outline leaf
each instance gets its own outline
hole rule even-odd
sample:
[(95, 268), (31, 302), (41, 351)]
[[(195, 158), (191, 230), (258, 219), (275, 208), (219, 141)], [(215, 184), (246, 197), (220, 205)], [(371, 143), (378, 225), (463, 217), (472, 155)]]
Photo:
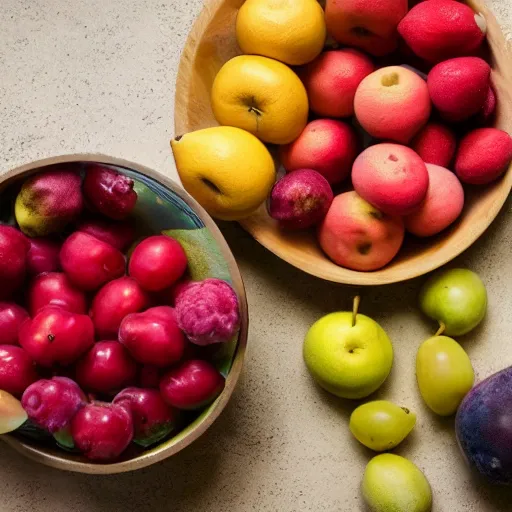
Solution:
[(180, 242), (187, 256), (189, 272), (192, 279), (198, 281), (213, 277), (231, 282), (228, 264), (225, 260), (214, 237), (207, 228), (189, 230), (171, 229), (163, 230), (162, 234), (169, 236)]

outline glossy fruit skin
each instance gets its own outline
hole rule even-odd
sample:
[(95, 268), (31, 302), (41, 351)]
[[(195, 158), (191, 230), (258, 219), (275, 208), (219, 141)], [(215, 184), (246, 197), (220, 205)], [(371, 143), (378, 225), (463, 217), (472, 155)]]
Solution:
[(365, 403), (354, 410), (350, 417), (349, 427), (352, 433), (357, 440), (368, 448), (378, 452), (390, 450), (397, 446), (407, 437), (414, 427), (416, 422), (416, 415), (407, 408), (400, 407), (388, 401), (381, 400)]
[(94, 325), (88, 316), (70, 312), (56, 306), (47, 306), (39, 311), (33, 318), (22, 325), (19, 338), (21, 346), (25, 349), (35, 362), (44, 367), (51, 367), (55, 365), (69, 365), (75, 361), (94, 344)]
[(82, 221), (75, 230), (86, 233), (114, 247), (120, 251), (126, 250), (135, 240), (135, 227), (133, 222), (129, 220), (121, 221), (114, 221), (99, 217)]
[(80, 314), (85, 314), (87, 310), (87, 301), (84, 293), (73, 285), (66, 274), (58, 272), (42, 273), (34, 278), (31, 282), (28, 289), (28, 303), (29, 311), (32, 316), (36, 315), (41, 309), (47, 306), (57, 306), (67, 311)]
[(26, 271), (27, 254), (29, 250), (29, 243), (26, 237), (18, 230), (10, 226), (0, 225), (0, 260), (2, 264), (0, 267), (0, 300), (7, 299), (22, 285)]
[(437, 414), (444, 416), (454, 415), (462, 400), (472, 387), (474, 382), (474, 372), (469, 357), (461, 346), (454, 340), (446, 336), (435, 336), (423, 342), (418, 351), (416, 361), (416, 370), (417, 380), (421, 395), (430, 409)]
[(86, 404), (86, 397), (78, 385), (71, 379), (64, 377), (56, 376), (50, 380), (42, 379), (35, 382), (28, 387), (23, 394), (22, 400), (22, 404), (30, 419), (37, 425), (53, 434), (67, 426), (77, 411)]
[(93, 402), (80, 409), (73, 418), (71, 424), (71, 433), (76, 447), (90, 460), (103, 461), (109, 461), (118, 457), (126, 448), (133, 439), (133, 423), (130, 413), (123, 407), (119, 405), (101, 402)]
[(441, 270), (432, 275), (425, 283), (420, 292), (419, 302), (421, 310), (429, 317), (445, 324), (444, 334), (451, 336), (458, 336), (468, 333), (480, 323), (485, 316), (487, 308), (487, 292), (484, 284), (477, 274), (467, 269), (458, 268)]
[(60, 260), (62, 268), (73, 284), (80, 289), (88, 291), (95, 290), (107, 282), (122, 276), (125, 272), (125, 257), (120, 251), (108, 244), (86, 233), (80, 232), (75, 232), (66, 239), (61, 249)]
[(149, 298), (145, 291), (141, 288), (133, 278), (127, 277), (122, 277), (108, 283), (99, 290), (93, 300), (90, 312), (95, 328), (98, 337), (106, 339), (117, 339), (118, 331), (121, 323), (125, 316), (131, 313), (139, 312), (147, 307), (149, 303)]
[(366, 467), (362, 483), (362, 494), (367, 505), (372, 512), (430, 512), (432, 505), (432, 492), (428, 480), (415, 464), (400, 456), (386, 453), (378, 455), (371, 460)]
[(378, 389), (383, 383), (390, 373), (393, 361), (393, 348), (390, 340), (383, 328), (371, 318), (361, 314), (357, 314), (355, 326), (352, 325), (352, 312), (337, 312), (326, 315), (313, 324), (306, 335), (303, 348), (303, 355), (306, 365), (312, 376), (319, 385), (327, 391), (342, 398), (357, 399), (364, 398)]
[(135, 206), (137, 199), (137, 193), (133, 190), (134, 184), (133, 180), (111, 169), (100, 164), (90, 164), (87, 167), (83, 185), (83, 191), (87, 201), (90, 206), (102, 214), (110, 218), (117, 220), (121, 220), (127, 217), (131, 212)]
[(179, 409), (188, 410), (193, 410), (201, 408), (211, 403), (220, 395), (224, 388), (225, 382), (224, 378), (211, 363), (203, 360), (196, 359), (187, 361), (176, 367), (168, 371), (162, 378), (160, 382), (160, 392), (165, 402), (170, 405)]
[(231, 286), (223, 280), (213, 278), (209, 278), (199, 282), (191, 282), (180, 290), (176, 299), (176, 316), (179, 326), (184, 332), (192, 343), (202, 346), (231, 341), (238, 331), (240, 323), (240, 315), (237, 295)]
[(174, 409), (165, 403), (159, 391), (154, 389), (146, 389), (131, 387), (123, 390), (117, 394), (113, 401), (114, 404), (122, 405), (128, 409), (132, 416), (134, 427), (134, 442), (145, 446), (149, 446), (159, 441), (165, 437), (175, 428), (178, 412)]
[(76, 380), (84, 390), (102, 393), (114, 392), (135, 381), (137, 370), (137, 365), (122, 344), (117, 341), (99, 341), (93, 345), (89, 351), (77, 362), (76, 369)]
[(30, 248), (27, 254), (27, 270), (28, 274), (35, 276), (45, 272), (54, 272), (59, 270), (60, 266), (59, 256), (61, 244), (57, 241), (51, 238), (42, 238), (29, 238)]
[(119, 330), (119, 341), (123, 344), (134, 359), (140, 363), (152, 365), (159, 367), (166, 367), (179, 361), (183, 356), (186, 340), (178, 325), (174, 308), (166, 306), (151, 308), (141, 313), (133, 313), (124, 317)]
[(5, 391), (19, 398), (28, 386), (38, 379), (38, 377), (34, 363), (27, 351), (20, 347), (11, 345), (0, 345), (0, 389)]
[(0, 302), (0, 345), (19, 345), (18, 339), (20, 326), (29, 316), (26, 310), (20, 306), (12, 302)]
[(130, 276), (137, 280), (140, 286), (147, 291), (160, 291), (174, 284), (184, 273), (187, 267), (187, 257), (179, 242), (170, 237), (162, 235), (158, 235), (149, 237), (139, 243), (133, 252), (129, 262), (129, 272)]
[(512, 366), (494, 374), (475, 386), (466, 396), (459, 407), (456, 418), (455, 425), (458, 443), (463, 453), (473, 467), (493, 483), (504, 484), (512, 484)]

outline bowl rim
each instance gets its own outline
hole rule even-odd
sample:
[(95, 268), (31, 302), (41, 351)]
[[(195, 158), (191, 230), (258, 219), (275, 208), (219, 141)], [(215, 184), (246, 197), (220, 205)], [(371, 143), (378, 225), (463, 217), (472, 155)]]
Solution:
[(217, 225), (207, 212), (177, 183), (163, 174), (143, 165), (123, 159), (98, 153), (75, 153), (41, 159), (19, 166), (0, 175), (0, 192), (12, 181), (27, 173), (32, 174), (42, 167), (58, 164), (78, 162), (95, 162), (132, 169), (159, 182), (181, 198), (200, 218), (212, 234), (227, 264), (232, 280), (232, 285), (238, 297), (240, 306), (240, 328), (237, 346), (232, 365), (227, 377), (224, 390), (212, 405), (209, 413), (196, 425), (192, 431), (176, 442), (166, 447), (159, 445), (129, 460), (107, 464), (98, 464), (67, 459), (64, 451), (62, 456), (47, 453), (45, 450), (27, 443), (9, 434), (1, 435), (0, 439), (30, 459), (58, 469), (89, 474), (115, 474), (143, 468), (165, 459), (179, 452), (196, 440), (214, 423), (226, 406), (232, 395), (241, 374), (247, 345), (249, 320), (247, 299), (244, 283), (237, 263), (225, 239)]
[[(426, 274), (441, 267), (456, 258), (475, 243), (491, 225), (503, 207), (512, 189), (512, 162), (501, 178), (486, 186), (500, 189), (485, 216), (485, 222), (480, 222), (477, 227), (467, 228), (463, 238), (448, 251), (443, 243), (405, 267), (393, 268), (392, 262), (380, 269), (373, 271), (358, 271), (336, 265), (324, 254), (326, 265), (318, 266), (315, 261), (309, 260), (307, 251), (301, 247), (308, 235), (303, 233), (288, 233), (284, 238), (293, 238), (292, 250), (289, 243), (283, 243), (283, 236), (267, 224), (261, 221), (264, 211), (264, 205), (248, 218), (240, 220), (239, 224), (259, 243), (282, 260), (308, 274), (335, 283), (362, 286), (378, 286), (406, 281)], [(216, 27), (223, 26), (228, 16), (233, 17), (245, 0), (209, 0), (204, 6), (189, 32), (180, 60), (176, 82), (174, 117), (174, 132), (179, 135), (191, 130), (190, 125), (197, 121), (196, 116), (190, 114), (190, 104), (194, 105), (194, 99), (189, 93), (195, 89), (190, 85), (194, 78), (196, 63), (205, 32), (212, 26)], [(512, 44), (506, 40), (500, 26), (485, 0), (461, 0), (476, 12), (484, 15), (487, 25), (487, 39), (492, 51), (491, 60), (493, 83), (495, 88), (497, 79), (502, 87), (506, 85), (508, 90), (512, 82), (512, 68), (508, 63), (512, 55)], [(510, 128), (512, 124), (512, 93), (510, 93), (506, 113), (499, 101), (498, 109), (503, 120)], [(209, 47), (220, 42), (211, 37), (206, 39), (205, 45)], [(225, 19), (216, 19), (221, 11)]]

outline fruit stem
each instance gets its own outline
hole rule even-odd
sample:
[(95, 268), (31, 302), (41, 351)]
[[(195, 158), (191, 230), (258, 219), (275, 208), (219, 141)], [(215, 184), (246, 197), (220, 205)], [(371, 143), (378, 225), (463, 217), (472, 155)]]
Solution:
[(446, 327), (444, 323), (445, 322), (439, 321), (439, 327), (437, 331), (434, 336), (439, 336), (444, 332)]
[(353, 302), (352, 319), (352, 327), (355, 326), (356, 322), (356, 318), (357, 316), (358, 310), (360, 303), (360, 297), (361, 296), (357, 295), (354, 298)]

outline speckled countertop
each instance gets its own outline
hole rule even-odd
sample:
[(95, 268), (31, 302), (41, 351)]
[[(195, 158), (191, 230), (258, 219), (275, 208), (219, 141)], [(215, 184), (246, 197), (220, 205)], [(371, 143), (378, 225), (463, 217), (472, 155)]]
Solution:
[[(267, 252), (233, 224), (222, 227), (241, 268), (247, 287), (251, 320), (249, 348), (244, 375), (228, 408), (205, 436), (174, 458), (135, 473), (103, 477), (64, 473), (27, 461), (0, 442), (0, 511), (5, 512), (161, 512), (275, 511), (356, 512), (362, 510), (358, 484), (370, 453), (356, 444), (346, 428), (351, 405), (325, 395), (312, 384), (301, 361), (302, 338), (310, 324), (326, 312), (349, 308), (354, 289), (324, 282), (301, 273)], [(32, 160), (64, 153), (99, 152), (135, 161), (176, 177), (168, 142), (172, 135), (174, 86), (179, 57), (188, 31), (202, 6), (203, 0), (0, 0), (0, 172)], [(382, 323), (394, 342), (396, 355), (393, 373), (378, 395), (416, 409), (419, 421), (413, 435), (396, 451), (417, 463), (428, 476), (434, 491), (436, 512), (487, 512), (512, 511), (512, 490), (494, 489), (473, 477), (465, 466), (456, 446), (451, 420), (439, 420), (431, 416), (420, 401), (414, 379), (415, 348), (433, 331), (420, 317), (414, 305), (420, 280), (403, 284), (363, 290), (362, 310)], [(489, 289), (489, 313), (484, 325), (462, 340), (473, 361), (478, 379), (512, 363), (510, 318), (512, 313), (511, 205), (510, 201), (487, 233), (456, 262), (479, 272)], [(492, 0), (492, 7), (510, 38), (512, 31), (512, 5), (509, 0)]]

